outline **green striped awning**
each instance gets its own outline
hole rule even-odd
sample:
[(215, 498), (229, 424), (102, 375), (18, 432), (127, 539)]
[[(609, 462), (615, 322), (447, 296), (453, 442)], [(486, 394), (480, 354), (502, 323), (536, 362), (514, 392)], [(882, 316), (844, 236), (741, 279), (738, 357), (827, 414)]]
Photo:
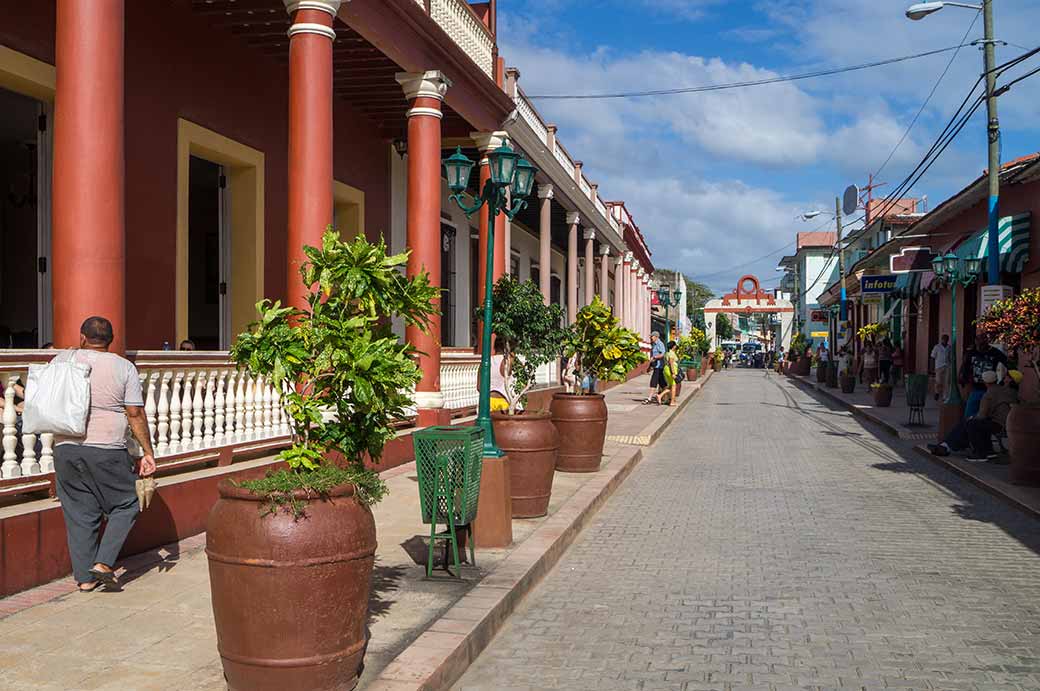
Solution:
[[(1001, 218), (999, 222), (999, 246), (1001, 271), (1009, 273), (1021, 273), (1029, 259), (1031, 214), (1027, 212), (1022, 214)], [(987, 229), (983, 229), (970, 237), (955, 249), (955, 254), (962, 259), (975, 258), (985, 260), (988, 256)]]

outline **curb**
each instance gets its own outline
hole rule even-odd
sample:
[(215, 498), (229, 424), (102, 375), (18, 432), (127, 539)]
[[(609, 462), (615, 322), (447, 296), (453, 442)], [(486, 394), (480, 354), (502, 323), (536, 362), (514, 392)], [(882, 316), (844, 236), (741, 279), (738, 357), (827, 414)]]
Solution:
[(622, 448), (617, 452), (618, 460), (581, 488), (493, 571), (447, 611), (386, 667), (378, 677), (365, 687), (366, 691), (429, 691), (447, 688), (461, 677), (467, 668), (488, 645), (523, 598), (559, 560), (565, 551), (600, 507), (643, 459), (640, 448)]
[(683, 396), (675, 408), (667, 416), (659, 417), (651, 422), (636, 435), (608, 435), (606, 440), (626, 445), (641, 446), (648, 446), (652, 445), (680, 412), (694, 399), (714, 373), (709, 371), (704, 377), (700, 377), (690, 385), (689, 393)]
[(916, 445), (913, 450), (919, 455), (939, 466), (946, 469), (977, 486), (996, 498), (1009, 505), (1020, 510), (1034, 518), (1040, 518), (1040, 507), (1023, 501), (1011, 494), (999, 484), (989, 479), (969, 472), (963, 467), (948, 457), (936, 456), (928, 451), (927, 447), (923, 445)]

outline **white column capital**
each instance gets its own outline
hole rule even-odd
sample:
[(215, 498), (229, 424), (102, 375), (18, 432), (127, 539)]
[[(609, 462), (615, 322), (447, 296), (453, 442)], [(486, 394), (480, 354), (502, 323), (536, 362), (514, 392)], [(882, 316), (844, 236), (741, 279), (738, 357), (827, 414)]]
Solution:
[(616, 261), (616, 267), (619, 269), (623, 268), (626, 262), (626, 258), (622, 255), (619, 255)]
[(428, 409), (440, 409), (445, 407), (445, 401), (442, 392), (435, 392), (417, 391), (413, 393), (413, 399), (417, 408)]
[(453, 83), (439, 69), (422, 72), (403, 72), (395, 74), (395, 80), (401, 85), (406, 97), (410, 101), (420, 97), (437, 99), (443, 101), (446, 92)]
[(543, 199), (552, 199), (554, 195), (554, 189), (552, 184), (539, 184), (537, 190), (537, 194), (538, 198)]
[(316, 10), (323, 11), (335, 17), (341, 4), (341, 0), (283, 0), (287, 12), (290, 16), (298, 10)]
[(583, 237), (586, 241), (591, 240), (595, 240), (596, 236), (596, 230), (593, 228), (587, 228), (584, 232)]
[(568, 212), (566, 215), (566, 223), (569, 225), (576, 225), (580, 224), (581, 220), (580, 214), (577, 212)]
[(499, 148), (504, 143), (508, 136), (508, 133), (504, 131), (492, 131), (490, 132), (473, 132), (469, 135), (475, 143), (479, 151), (483, 153)]
[(623, 261), (627, 264), (631, 264), (634, 260), (633, 253), (629, 251), (626, 251), (623, 256)]
[(602, 244), (599, 250), (599, 255), (609, 257), (611, 253), (610, 245)]

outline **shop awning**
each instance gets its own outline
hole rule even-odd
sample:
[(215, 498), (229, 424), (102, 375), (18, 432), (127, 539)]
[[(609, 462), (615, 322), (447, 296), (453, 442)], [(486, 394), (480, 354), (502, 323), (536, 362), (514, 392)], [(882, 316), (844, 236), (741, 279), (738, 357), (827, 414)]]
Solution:
[[(1027, 213), (1001, 218), (999, 222), (999, 241), (1000, 267), (1003, 272), (1012, 273), (1021, 273), (1029, 259), (1029, 253), (1031, 222), (1031, 214)], [(987, 229), (983, 229), (970, 237), (954, 250), (955, 254), (962, 259), (976, 258), (985, 260), (988, 256)]]

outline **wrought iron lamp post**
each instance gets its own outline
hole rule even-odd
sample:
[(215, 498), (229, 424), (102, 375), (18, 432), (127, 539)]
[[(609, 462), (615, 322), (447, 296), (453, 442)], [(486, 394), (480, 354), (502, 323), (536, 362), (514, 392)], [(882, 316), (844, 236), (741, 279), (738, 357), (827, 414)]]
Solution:
[(665, 337), (665, 345), (671, 340), (670, 324), (670, 316), (669, 309), (678, 305), (681, 300), (682, 296), (679, 290), (671, 291), (669, 284), (661, 284), (657, 291), (658, 301), (664, 308), (666, 324)]
[[(502, 213), (512, 220), (527, 204), (526, 200), (533, 186), (537, 169), (510, 147), (507, 140), (498, 148), (488, 153), (490, 177), (472, 206), (466, 204), (462, 196), (467, 187), (475, 163), (463, 154), (460, 147), (443, 162), (451, 198), (469, 218), (484, 206), (488, 206), (488, 237), (485, 261), (485, 276), (482, 333), (482, 342), (478, 414), (476, 425), (484, 430), (484, 457), (500, 457), (504, 455), (495, 442), (490, 410), (490, 371), (492, 324), (492, 298), (495, 218)], [(507, 190), (511, 193), (507, 199)]]
[(959, 405), (963, 403), (958, 384), (957, 347), (957, 291), (958, 285), (966, 287), (970, 285), (976, 280), (981, 267), (981, 260), (977, 258), (962, 259), (951, 252), (943, 256), (938, 256), (932, 261), (933, 271), (938, 278), (950, 286), (952, 303), (951, 308), (951, 335), (947, 393), (944, 403), (948, 405)]

